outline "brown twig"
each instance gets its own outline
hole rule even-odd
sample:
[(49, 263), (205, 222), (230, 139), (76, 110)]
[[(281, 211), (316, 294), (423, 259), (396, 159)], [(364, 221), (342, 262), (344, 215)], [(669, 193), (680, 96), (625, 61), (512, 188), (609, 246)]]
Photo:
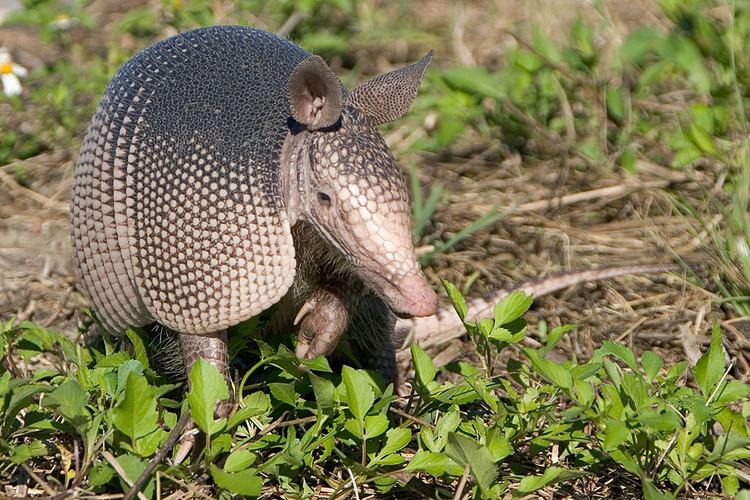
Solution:
[(413, 421), (413, 422), (418, 424), (423, 427), (427, 427), (433, 430), (435, 429), (435, 426), (417, 417), (415, 417), (406, 412), (391, 406), (389, 407), (389, 411), (409, 420)]
[[(102, 455), (118, 474), (125, 483), (129, 486), (131, 486), (131, 489), (128, 494), (133, 491), (132, 486), (134, 484), (130, 479), (125, 471), (119, 463), (111, 453), (107, 451), (103, 451)], [(134, 492), (137, 494), (140, 500), (148, 500), (146, 496), (138, 491)]]
[(25, 463), (22, 463), (21, 466), (28, 475), (45, 491), (45, 493), (51, 497), (54, 497), (56, 494), (55, 490), (53, 489)]
[(190, 411), (186, 409), (177, 422), (164, 443), (150, 461), (144, 470), (132, 485), (130, 489), (125, 496), (123, 500), (132, 500), (136, 494), (143, 496), (140, 492), (141, 488), (145, 485), (156, 466), (162, 462), (171, 449), (172, 449), (179, 438), (183, 430), (190, 421)]
[(16, 192), (41, 204), (46, 208), (50, 208), (68, 214), (69, 208), (67, 204), (51, 199), (21, 185), (10, 175), (0, 169), (0, 180), (8, 186), (10, 190)]

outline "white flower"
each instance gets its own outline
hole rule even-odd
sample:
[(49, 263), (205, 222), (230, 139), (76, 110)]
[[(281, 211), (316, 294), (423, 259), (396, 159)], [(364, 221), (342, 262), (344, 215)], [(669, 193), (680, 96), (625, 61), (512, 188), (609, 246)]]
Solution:
[(4, 48), (0, 48), (0, 79), (2, 83), (4, 93), (8, 96), (20, 95), (22, 88), (19, 77), (25, 77), (28, 72), (26, 68), (15, 63), (12, 59), (8, 50)]

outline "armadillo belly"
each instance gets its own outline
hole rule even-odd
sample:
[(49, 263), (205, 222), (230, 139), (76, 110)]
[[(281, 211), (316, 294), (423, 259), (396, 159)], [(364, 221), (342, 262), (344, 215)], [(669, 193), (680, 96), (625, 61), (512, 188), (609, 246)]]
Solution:
[(255, 315), (279, 301), (294, 281), (294, 248), (280, 184), (279, 157), (288, 129), (289, 106), (287, 92), (288, 74), (307, 54), (300, 48), (269, 33), (241, 27), (214, 27), (184, 33), (147, 48), (124, 65), (110, 83), (89, 126), (78, 161), (72, 195), (71, 221), (74, 252), (81, 279), (95, 309), (105, 326), (114, 333), (155, 321), (182, 333), (200, 334), (217, 331)]

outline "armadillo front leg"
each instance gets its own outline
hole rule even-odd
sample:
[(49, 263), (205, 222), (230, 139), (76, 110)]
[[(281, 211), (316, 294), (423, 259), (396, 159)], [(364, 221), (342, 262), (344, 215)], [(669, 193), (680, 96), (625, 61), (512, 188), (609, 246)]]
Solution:
[[(195, 335), (181, 334), (180, 339), (187, 372), (188, 376), (192, 367), (199, 358), (202, 358), (215, 366), (224, 376), (228, 383), (230, 382), (229, 367), (229, 358), (227, 338), (227, 330), (221, 330), (221, 331), (209, 334)], [(230, 411), (232, 405), (230, 400), (219, 402), (215, 412), (217, 417), (226, 417)]]
[(330, 282), (322, 285), (311, 295), (300, 310), (295, 321), (300, 324), (296, 353), (298, 358), (311, 359), (321, 355), (330, 355), (337, 345), (341, 336), (348, 326), (352, 311), (357, 301), (357, 295), (358, 291), (344, 283)]

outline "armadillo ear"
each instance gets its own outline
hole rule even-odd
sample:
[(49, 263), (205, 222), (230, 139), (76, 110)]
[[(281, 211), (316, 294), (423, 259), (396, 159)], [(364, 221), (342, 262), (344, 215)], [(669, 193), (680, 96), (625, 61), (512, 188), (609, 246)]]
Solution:
[(416, 63), (387, 73), (366, 81), (355, 88), (348, 95), (346, 103), (362, 112), (370, 118), (374, 125), (385, 123), (398, 119), (408, 111), (417, 94), (420, 83), (433, 55), (432, 50)]
[(299, 63), (293, 70), (289, 78), (288, 87), (292, 116), (298, 122), (305, 125), (308, 129), (313, 130), (329, 127), (335, 123), (341, 116), (343, 98), (342, 93), (342, 85), (336, 76), (320, 56), (310, 56)]

